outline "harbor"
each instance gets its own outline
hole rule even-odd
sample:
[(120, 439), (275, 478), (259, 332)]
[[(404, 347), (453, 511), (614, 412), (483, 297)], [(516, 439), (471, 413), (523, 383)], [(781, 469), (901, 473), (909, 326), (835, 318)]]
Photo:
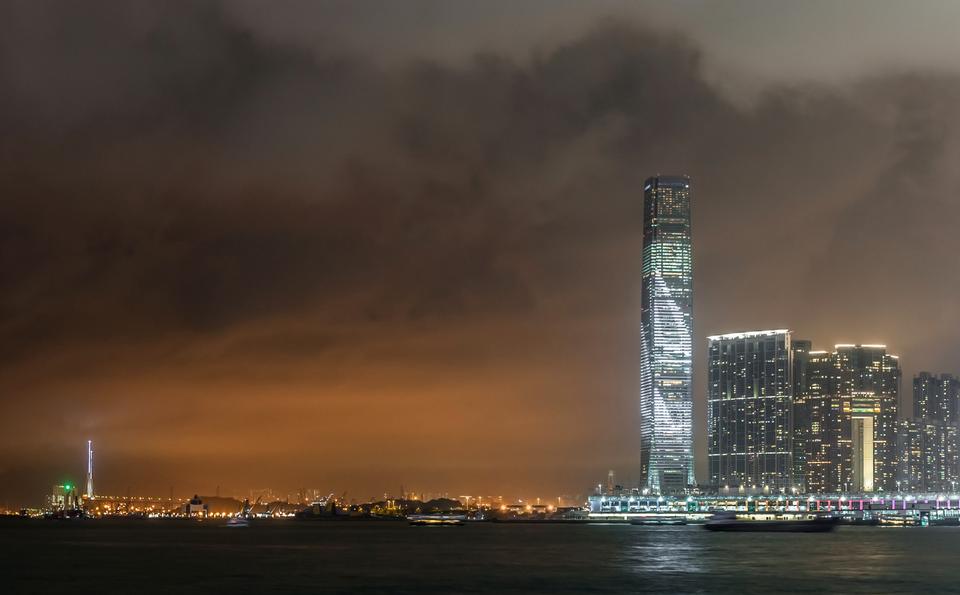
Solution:
[(733, 515), (740, 522), (800, 522), (830, 517), (843, 525), (876, 525), (901, 527), (960, 526), (960, 496), (952, 494), (907, 494), (891, 496), (852, 494), (789, 497), (783, 495), (652, 497), (635, 494), (599, 494), (590, 496), (583, 505), (559, 506), (522, 503), (508, 504), (473, 502), (444, 498), (425, 500), (402, 498), (356, 503), (331, 495), (307, 504), (281, 500), (267, 501), (196, 495), (188, 499), (94, 496), (77, 495), (70, 485), (67, 496), (57, 499), (46, 509), (8, 512), (6, 517), (72, 521), (81, 520), (95, 521), (113, 519), (187, 519), (210, 522), (226, 522), (235, 527), (249, 526), (250, 521), (339, 522), (378, 522), (405, 521), (412, 525), (457, 525), (487, 522), (506, 524), (624, 524), (642, 526), (705, 524), (717, 515)]

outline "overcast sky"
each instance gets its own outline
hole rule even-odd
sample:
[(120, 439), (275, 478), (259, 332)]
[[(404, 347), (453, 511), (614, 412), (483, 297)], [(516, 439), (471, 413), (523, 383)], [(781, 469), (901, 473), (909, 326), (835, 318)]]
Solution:
[(705, 335), (785, 326), (824, 349), (838, 342), (887, 343), (911, 374), (921, 369), (960, 372), (958, 127), (960, 5), (954, 2), (274, 2), (84, 3), (25, 0), (0, 6), (0, 481), (9, 504), (37, 503), (51, 484), (81, 477), (86, 439), (97, 442), (98, 491), (146, 493), (246, 493), (251, 488), (348, 490), (358, 498), (406, 489), (525, 496), (584, 493), (612, 468), (628, 483), (637, 479), (637, 382), (642, 180), (655, 173), (685, 173), (693, 177), (697, 452), (703, 478)]

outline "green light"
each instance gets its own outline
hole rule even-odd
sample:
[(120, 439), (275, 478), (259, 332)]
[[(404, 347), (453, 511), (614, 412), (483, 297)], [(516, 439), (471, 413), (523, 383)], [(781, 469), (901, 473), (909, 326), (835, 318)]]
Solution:
[(71, 488), (70, 484), (67, 484), (64, 486), (67, 491), (69, 491)]

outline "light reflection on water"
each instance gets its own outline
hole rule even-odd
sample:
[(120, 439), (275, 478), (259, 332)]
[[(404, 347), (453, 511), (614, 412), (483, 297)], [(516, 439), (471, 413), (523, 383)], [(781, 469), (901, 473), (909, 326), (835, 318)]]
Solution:
[(919, 591), (960, 593), (960, 530), (952, 528), (908, 529), (885, 529), (861, 527), (843, 527), (831, 534), (712, 533), (693, 526), (682, 527), (629, 529), (629, 543), (617, 560), (624, 570), (655, 592), (763, 593), (789, 591), (819, 593), (911, 593)]
[(686, 540), (677, 537), (688, 529), (633, 527), (637, 542), (626, 551), (622, 562), (628, 570), (634, 574), (661, 573), (675, 573), (686, 574), (707, 572), (706, 560), (703, 554), (703, 544), (696, 540)]

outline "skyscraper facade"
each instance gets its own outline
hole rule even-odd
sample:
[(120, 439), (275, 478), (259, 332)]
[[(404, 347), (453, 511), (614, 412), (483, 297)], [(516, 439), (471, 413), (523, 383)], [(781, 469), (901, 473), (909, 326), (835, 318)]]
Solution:
[(806, 491), (818, 493), (890, 491), (896, 489), (897, 471), (897, 415), (900, 381), (900, 370), (897, 356), (888, 354), (883, 345), (837, 345), (834, 352), (809, 351), (804, 383), (796, 389), (802, 393), (797, 399), (798, 418), (803, 420), (803, 481)]
[(955, 491), (957, 482), (960, 478), (960, 446), (958, 434), (958, 397), (960, 393), (960, 380), (950, 374), (938, 375), (922, 372), (913, 378), (913, 418), (900, 421), (898, 440), (898, 489), (926, 493)]
[(806, 403), (808, 376), (812, 346), (812, 341), (791, 338), (793, 365), (793, 461), (794, 467), (792, 480), (795, 487), (800, 491), (805, 491), (806, 487), (805, 476), (805, 471), (808, 467), (806, 457), (810, 448), (809, 443), (813, 436), (811, 431), (813, 423), (811, 416), (813, 411)]
[[(851, 465), (852, 476), (851, 487), (854, 491), (891, 491), (895, 489), (896, 475), (896, 446), (898, 406), (901, 377), (898, 357), (887, 353), (885, 345), (836, 345), (835, 350), (839, 385), (837, 389), (838, 396), (850, 398), (851, 432), (868, 424), (872, 427), (872, 438), (867, 433), (863, 434), (865, 440), (872, 439), (872, 446), (858, 443), (856, 434), (851, 436), (851, 456), (872, 456), (873, 480), (872, 490), (857, 481), (856, 468), (858, 461), (855, 457)], [(864, 459), (858, 462), (869, 472), (868, 462)], [(869, 406), (863, 403), (869, 399)]]
[(803, 448), (803, 453), (797, 473), (803, 477), (798, 481), (806, 492), (821, 493), (827, 492), (829, 486), (835, 483), (832, 479), (833, 471), (831, 463), (832, 452), (830, 446), (837, 443), (842, 433), (838, 422), (833, 418), (831, 396), (834, 385), (834, 358), (832, 352), (811, 350), (806, 353), (804, 376), (797, 382), (795, 398), (795, 436), (802, 436), (794, 448)]
[(935, 420), (948, 423), (955, 423), (960, 421), (960, 411), (958, 411), (958, 398), (960, 398), (960, 379), (948, 374), (938, 376), (927, 372), (921, 372), (913, 379), (913, 417), (922, 419)]
[(784, 330), (771, 330), (713, 336), (708, 338), (708, 459), (710, 484), (720, 489), (758, 490), (784, 492), (797, 487), (793, 480), (793, 413), (794, 365), (790, 331)]
[(957, 425), (931, 419), (915, 418), (900, 420), (898, 440), (899, 450), (897, 490), (918, 493), (952, 493), (956, 491), (960, 470), (960, 432)]
[(685, 176), (658, 176), (647, 179), (644, 186), (644, 226), (642, 268), (640, 411), (641, 415), (641, 476), (643, 484), (655, 491), (666, 492), (678, 491), (694, 483), (692, 417), (692, 267), (690, 207), (691, 189), (690, 179)]

